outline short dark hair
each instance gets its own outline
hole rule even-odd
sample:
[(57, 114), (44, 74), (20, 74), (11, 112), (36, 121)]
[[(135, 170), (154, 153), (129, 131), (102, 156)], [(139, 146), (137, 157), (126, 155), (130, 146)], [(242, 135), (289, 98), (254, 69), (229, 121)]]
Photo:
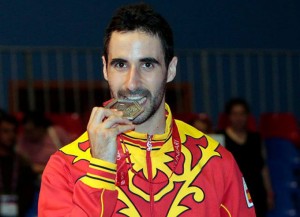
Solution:
[(230, 100), (226, 103), (225, 108), (225, 112), (228, 116), (230, 114), (234, 106), (239, 105), (241, 105), (245, 110), (248, 115), (250, 112), (250, 108), (248, 104), (245, 99), (239, 98), (234, 98)]
[(125, 6), (118, 9), (115, 14), (112, 18), (111, 21), (106, 29), (104, 39), (104, 50), (103, 55), (106, 61), (108, 60), (108, 49), (112, 33), (115, 31), (120, 32), (126, 32), (138, 30), (142, 31), (149, 34), (158, 36), (161, 42), (164, 52), (166, 66), (167, 68), (174, 55), (174, 46), (172, 29), (167, 22), (161, 15), (156, 12), (148, 5), (144, 3), (134, 4)]

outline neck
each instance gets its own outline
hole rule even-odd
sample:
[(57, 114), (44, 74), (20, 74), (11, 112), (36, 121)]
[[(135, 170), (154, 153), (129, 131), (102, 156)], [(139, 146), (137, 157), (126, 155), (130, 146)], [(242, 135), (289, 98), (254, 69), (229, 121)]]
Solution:
[(234, 128), (230, 127), (226, 129), (226, 131), (229, 137), (238, 144), (241, 145), (245, 144), (247, 139), (247, 131), (243, 130), (241, 130), (235, 131)]
[(136, 132), (143, 133), (151, 135), (158, 134), (163, 134), (165, 131), (166, 120), (165, 117), (165, 104), (163, 101), (161, 105), (159, 108), (152, 117), (151, 117), (145, 122), (141, 124), (137, 125), (136, 124), (135, 130)]

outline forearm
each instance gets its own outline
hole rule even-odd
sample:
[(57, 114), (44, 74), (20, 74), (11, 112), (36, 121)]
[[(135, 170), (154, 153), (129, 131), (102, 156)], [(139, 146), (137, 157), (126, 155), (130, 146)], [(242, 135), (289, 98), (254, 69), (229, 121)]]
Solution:
[(262, 170), (262, 174), (264, 185), (266, 189), (267, 193), (273, 193), (273, 190), (270, 177), (268, 167), (265, 165)]

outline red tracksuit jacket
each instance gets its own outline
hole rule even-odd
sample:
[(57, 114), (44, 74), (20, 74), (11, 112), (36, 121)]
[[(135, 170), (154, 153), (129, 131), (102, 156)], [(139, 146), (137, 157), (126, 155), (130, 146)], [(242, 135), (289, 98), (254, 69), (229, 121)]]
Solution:
[[(252, 201), (245, 182), (232, 155), (214, 140), (192, 127), (180, 121), (173, 121), (169, 108), (166, 104), (167, 113), (165, 134), (149, 136), (135, 132), (130, 132), (119, 137), (117, 164), (107, 162), (91, 157), (90, 146), (87, 133), (85, 133), (74, 142), (62, 148), (51, 157), (43, 174), (39, 203), (39, 217), (53, 217), (68, 216), (72, 217), (125, 216), (163, 216), (236, 217), (256, 217)], [(176, 144), (174, 128), (175, 123), (178, 130), (180, 144)]]

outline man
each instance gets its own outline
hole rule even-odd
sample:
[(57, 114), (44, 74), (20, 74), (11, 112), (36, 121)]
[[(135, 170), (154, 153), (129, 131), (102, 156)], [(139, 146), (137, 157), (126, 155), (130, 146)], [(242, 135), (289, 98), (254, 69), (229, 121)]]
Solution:
[(139, 105), (144, 112), (131, 121), (123, 116), (123, 112), (105, 107), (95, 107), (91, 114), (86, 133), (72, 143), (64, 147), (51, 158), (43, 175), (39, 206), (39, 216), (206, 216), (211, 217), (224, 216), (255, 217), (253, 206), (240, 172), (232, 156), (216, 142), (199, 131), (184, 123), (173, 119), (169, 108), (165, 101), (165, 93), (166, 83), (174, 79), (176, 72), (177, 59), (174, 55), (172, 31), (166, 21), (145, 4), (126, 6), (119, 9), (107, 28), (104, 42), (103, 69), (104, 77), (108, 81), (112, 97), (139, 104), (131, 110), (138, 110)]
[(19, 155), (15, 153), (15, 149), (17, 130), (17, 122), (14, 117), (4, 113), (0, 119), (0, 216), (25, 216), (29, 209), (33, 200), (33, 189), (35, 177), (30, 165), (23, 159)]

